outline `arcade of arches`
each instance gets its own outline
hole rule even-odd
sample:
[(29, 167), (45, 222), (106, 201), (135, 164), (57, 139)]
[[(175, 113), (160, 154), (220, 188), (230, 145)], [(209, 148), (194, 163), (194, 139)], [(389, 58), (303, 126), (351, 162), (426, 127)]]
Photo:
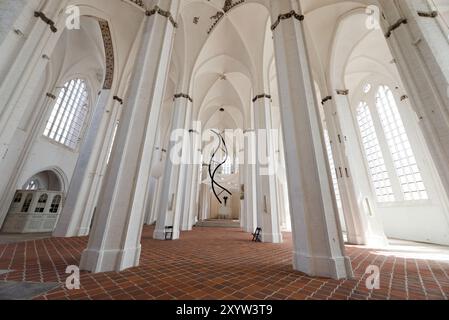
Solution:
[[(228, 268), (245, 270), (249, 282), (266, 273), (288, 276), (291, 290), (296, 280), (322, 283), (314, 289), (330, 287), (328, 295), (300, 287), (292, 295), (280, 284), (240, 292), (235, 298), (268, 298), (284, 290), (283, 298), (336, 298), (346, 282), (354, 284), (341, 298), (376, 297), (375, 290), (365, 296), (357, 289), (370, 262), (380, 268), (382, 281), (391, 280), (379, 298), (448, 298), (449, 292), (449, 95), (449, 0), (108, 0), (49, 0), (5, 0), (0, 3), (0, 270), (0, 279), (62, 283), (66, 266), (77, 265), (83, 272), (82, 280), (91, 281), (98, 275), (109, 277), (141, 277), (163, 265), (196, 255), (207, 271), (212, 259)], [(198, 297), (187, 290), (182, 294), (167, 290), (153, 273), (160, 294), (148, 294), (146, 298)], [(392, 288), (397, 276), (390, 262), (401, 263), (408, 278), (396, 280), (404, 291)], [(50, 298), (70, 295), (63, 287), (61, 296), (40, 292)], [(218, 290), (211, 298), (233, 297)], [(20, 263), (31, 247), (37, 252)], [(166, 272), (176, 279), (176, 271), (166, 265)], [(214, 269), (210, 275), (219, 280), (221, 273)], [(413, 283), (422, 290), (414, 295)], [(53, 261), (47, 270), (42, 261)], [(3, 242), (12, 237), (18, 242)]]

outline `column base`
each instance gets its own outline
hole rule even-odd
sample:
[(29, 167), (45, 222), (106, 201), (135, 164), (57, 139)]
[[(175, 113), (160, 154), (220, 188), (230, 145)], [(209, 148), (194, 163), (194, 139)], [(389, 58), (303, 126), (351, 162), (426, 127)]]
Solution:
[(193, 226), (183, 226), (182, 228), (181, 226), (181, 231), (192, 231), (193, 230)]
[(78, 235), (64, 231), (58, 230), (59, 229), (55, 229), (52, 234), (52, 237), (55, 238), (68, 238), (75, 237)]
[(88, 236), (90, 232), (90, 228), (80, 228), (78, 232), (78, 237), (81, 237)]
[[(156, 229), (155, 230), (153, 234), (153, 239), (158, 240), (164, 241), (166, 240), (165, 231), (166, 230), (162, 230)], [(178, 240), (180, 237), (180, 231), (178, 230), (173, 230), (173, 236), (172, 240)]]
[(293, 265), (295, 270), (302, 272), (310, 276), (315, 277), (320, 277), (336, 279), (337, 280), (349, 278), (353, 278), (353, 273), (350, 258), (342, 256), (338, 257), (328, 257), (310, 256), (295, 252)]
[(64, 238), (81, 237), (88, 236), (90, 233), (90, 226), (88, 227), (81, 227), (73, 230), (73, 228), (68, 229), (64, 229), (56, 227), (57, 228), (53, 231), (52, 236), (56, 238)]
[(139, 244), (139, 247), (122, 250), (85, 250), (82, 255), (80, 265), (80, 270), (87, 271), (94, 273), (107, 272), (119, 272), (129, 268), (136, 267), (139, 265), (140, 261), (141, 246)]
[(376, 248), (382, 248), (387, 247), (389, 243), (387, 238), (383, 236), (380, 236), (372, 235), (368, 237), (356, 236), (349, 236), (348, 234), (348, 239), (347, 243), (352, 245), (356, 245), (365, 246)]
[(372, 235), (368, 237), (366, 243), (367, 241), (366, 246), (376, 248), (384, 248), (390, 245), (389, 244), (387, 237), (384, 236), (380, 236)]
[(357, 245), (366, 245), (367, 241), (366, 240), (363, 236), (359, 235), (353, 235), (347, 234), (347, 242), (348, 244)]
[(283, 243), (283, 235), (280, 233), (262, 233), (262, 242), (267, 243), (271, 243), (278, 244)]

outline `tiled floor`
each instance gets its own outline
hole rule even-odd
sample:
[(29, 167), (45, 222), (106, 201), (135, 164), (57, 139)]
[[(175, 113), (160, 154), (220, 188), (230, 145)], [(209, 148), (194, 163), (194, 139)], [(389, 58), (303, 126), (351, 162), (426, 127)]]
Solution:
[(51, 233), (40, 233), (20, 234), (10, 234), (0, 233), (0, 244), (14, 243), (21, 242), (37, 240), (46, 238), (51, 237)]
[[(86, 246), (87, 238), (58, 239), (46, 239), (14, 244), (0, 244), (0, 269), (14, 270), (7, 274), (0, 275), (0, 281), (60, 282), (62, 287), (36, 299), (262, 299), (447, 299), (449, 295), (449, 259), (444, 249), (432, 251), (431, 247), (416, 250), (398, 243), (389, 250), (379, 250), (347, 246), (347, 253), (351, 258), (355, 272), (355, 279), (339, 281), (311, 278), (291, 269), (292, 247), (290, 235), (286, 233), (286, 242), (280, 245), (253, 243), (249, 241), (250, 236), (236, 229), (197, 228), (192, 232), (182, 234), (182, 240), (163, 242), (151, 240), (152, 229), (146, 226), (143, 237), (141, 266), (119, 273), (81, 274), (81, 289), (70, 291), (64, 288), (66, 276), (65, 272), (67, 265), (77, 265), (82, 251)], [(367, 290), (365, 283), (366, 277), (365, 272), (368, 265), (378, 265), (381, 270), (381, 286), (379, 290)]]

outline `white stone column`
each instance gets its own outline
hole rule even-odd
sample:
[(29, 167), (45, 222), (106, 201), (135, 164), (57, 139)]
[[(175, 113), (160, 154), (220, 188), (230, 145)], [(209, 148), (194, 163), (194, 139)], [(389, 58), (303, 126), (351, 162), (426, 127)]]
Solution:
[(203, 173), (202, 168), (203, 168), (202, 157), (203, 159), (202, 150), (202, 143), (201, 126), (199, 122), (197, 122), (194, 134), (194, 141), (193, 150), (195, 151), (192, 158), (193, 167), (193, 181), (192, 179), (193, 186), (192, 191), (190, 197), (190, 209), (189, 207), (191, 221), (190, 222), (192, 226), (196, 224), (199, 220), (200, 197), (202, 184)]
[(283, 143), (282, 128), (279, 129), (282, 130), (278, 133), (280, 134), (277, 150), (279, 165), (277, 172), (278, 196), (278, 203), (280, 212), (281, 230), (286, 231), (291, 231), (291, 227), (289, 205), (287, 182), (284, 155), (285, 155)]
[(282, 231), (286, 229), (287, 222), (286, 221), (285, 209), (285, 205), (283, 201), (284, 199), (282, 192), (282, 185), (278, 179), (276, 179), (276, 191), (278, 196), (277, 197), (277, 202), (279, 214), (279, 220), (280, 230)]
[(149, 217), (147, 224), (153, 224), (157, 221), (159, 209), (160, 202), (159, 200), (161, 196), (162, 192), (164, 175), (165, 170), (165, 166), (167, 159), (167, 150), (162, 147), (157, 147), (156, 153), (159, 157), (158, 162), (159, 160), (157, 171), (157, 185), (154, 196), (152, 201), (150, 210)]
[(2, 0), (0, 3), (0, 46), (6, 37), (13, 29), (13, 25), (15, 21), (16, 21), (23, 10), (27, 2), (26, 0)]
[(327, 164), (324, 139), (317, 109), (316, 95), (314, 91), (309, 59), (307, 52), (304, 29), (299, 1), (295, 0), (280, 0), (270, 2), (273, 27), (275, 53), (278, 76), (282, 125), (284, 130), (284, 140), (287, 175), (290, 197), (290, 206), (294, 247), (294, 268), (311, 276), (329, 277), (337, 279), (351, 277), (352, 273), (350, 259), (346, 257), (341, 227), (339, 222), (336, 204), (332, 196), (331, 175)]
[(189, 162), (183, 165), (185, 171), (186, 177), (184, 184), (178, 187), (185, 189), (184, 197), (183, 201), (184, 201), (181, 214), (182, 216), (181, 230), (186, 231), (192, 231), (195, 212), (195, 207), (197, 195), (198, 171), (197, 164), (199, 163), (198, 148), (201, 144), (198, 128), (189, 130), (189, 143), (184, 146), (188, 149), (182, 151), (189, 153), (185, 157)]
[(273, 133), (272, 127), (271, 98), (270, 94), (262, 94), (257, 96), (253, 99), (253, 103), (257, 142), (256, 143), (256, 177), (257, 211), (259, 219), (259, 225), (262, 229), (262, 241), (272, 243), (282, 243), (282, 236), (279, 219), (278, 196), (276, 185), (276, 172), (278, 166), (273, 139), (277, 138)]
[(145, 224), (150, 226), (153, 222), (151, 215), (152, 211), (152, 207), (156, 199), (158, 180), (153, 177), (151, 177), (147, 191), (146, 203), (145, 208)]
[[(192, 164), (185, 164), (185, 174), (184, 189), (183, 204), (181, 212), (180, 211), (182, 221), (181, 222), (181, 231), (191, 231), (193, 227), (191, 223), (192, 219), (191, 217), (190, 206), (192, 200), (191, 198), (191, 194), (193, 191), (193, 186), (194, 182), (193, 180), (194, 168)], [(179, 189), (182, 189), (183, 186), (179, 186)]]
[[(150, 175), (151, 157), (153, 153), (158, 121), (166, 84), (173, 42), (175, 26), (160, 9), (145, 18), (141, 50), (137, 59), (128, 95), (125, 101), (115, 143), (99, 200), (98, 207), (87, 249), (82, 254), (80, 269), (95, 272), (119, 271), (139, 265), (141, 247), (140, 242), (144, 216), (145, 193)], [(177, 18), (179, 6), (179, 0), (161, 0), (153, 2)]]
[[(337, 179), (342, 201), (343, 211), (347, 229), (348, 242), (352, 244), (382, 246), (387, 245), (387, 239), (383, 231), (381, 224), (376, 217), (372, 216), (365, 210), (366, 200), (363, 196), (363, 181), (369, 181), (367, 176), (356, 167), (364, 163), (360, 153), (356, 150), (360, 144), (355, 139), (354, 127), (351, 131), (353, 121), (349, 122), (351, 120), (350, 111), (351, 110), (347, 97), (348, 91), (339, 89), (335, 91), (336, 96), (329, 96), (322, 100), (328, 132), (331, 142), (333, 159), (335, 163)], [(344, 130), (341, 125), (340, 118), (344, 116), (346, 121)], [(337, 110), (337, 103), (341, 105), (338, 109), (346, 114), (341, 115)], [(369, 186), (365, 186), (365, 190), (369, 190)]]
[(0, 144), (7, 144), (13, 136), (16, 128), (24, 124), (20, 120), (24, 115), (33, 105), (32, 100), (37, 89), (41, 85), (42, 77), (54, 50), (64, 29), (64, 15), (57, 14), (65, 0), (59, 2), (48, 2), (42, 7), (41, 12), (48, 18), (53, 20), (57, 29), (50, 29), (50, 26), (37, 17), (33, 17), (36, 21), (22, 48), (11, 63), (9, 70), (0, 86), (0, 121)]
[[(239, 165), (239, 176), (240, 188), (246, 189), (245, 188), (246, 178), (246, 167), (244, 162), (245, 152), (244, 148), (239, 151), (240, 158), (239, 156), (239, 160), (240, 162)], [(248, 224), (246, 210), (246, 196), (244, 192), (243, 194), (243, 200), (240, 201), (241, 205), (240, 210), (240, 225), (241, 229), (246, 231), (248, 228)], [(240, 193), (240, 198), (242, 195)], [(241, 193), (242, 189), (240, 192)]]
[(210, 191), (209, 186), (205, 185), (207, 184), (203, 184), (201, 185), (200, 204), (200, 210), (199, 221), (203, 221), (208, 219), (209, 217), (210, 211), (209, 213), (210, 205)]
[(158, 200), (161, 195), (162, 183), (162, 178), (159, 178), (157, 181), (155, 193), (153, 198), (150, 211), (148, 221), (147, 219), (147, 224), (150, 225), (154, 224), (157, 220), (157, 218)]
[(91, 189), (92, 183), (96, 173), (92, 171), (92, 156), (99, 132), (106, 124), (102, 121), (105, 114), (107, 105), (112, 104), (114, 110), (114, 105), (118, 105), (118, 101), (114, 101), (110, 90), (102, 90), (96, 105), (93, 109), (93, 114), (90, 127), (81, 147), (80, 153), (68, 191), (64, 206), (56, 227), (53, 236), (58, 237), (67, 237), (84, 236), (89, 234), (90, 218), (84, 219), (89, 221), (86, 226), (81, 226), (84, 214), (92, 218), (93, 208), (86, 208), (86, 203), (92, 190)]
[(259, 227), (258, 222), (256, 195), (256, 149), (255, 144), (256, 138), (256, 134), (254, 129), (246, 129), (245, 132), (245, 142), (244, 140), (245, 148), (245, 194), (246, 224), (246, 232), (254, 232), (257, 227)]
[(186, 193), (186, 198), (187, 202), (185, 207), (185, 211), (188, 212), (187, 219), (187, 226), (186, 231), (191, 231), (192, 230), (195, 223), (195, 215), (197, 214), (195, 211), (196, 197), (198, 178), (197, 180), (198, 175), (197, 166), (193, 165), (191, 165), (191, 176), (189, 173), (189, 178), (186, 182), (186, 186), (191, 185), (190, 190), (190, 192)]
[[(0, 171), (2, 178), (0, 182), (0, 225), (6, 215), (15, 192), (18, 176), (29, 148), (29, 144), (34, 138), (37, 127), (36, 122), (31, 120), (41, 117), (36, 108), (36, 93), (42, 88), (42, 78), (46, 71), (50, 57), (63, 31), (63, 27), (59, 26), (65, 21), (63, 15), (58, 15), (60, 8), (66, 1), (53, 1), (45, 3), (40, 10), (53, 19), (58, 27), (56, 32), (51, 31), (48, 25), (39, 18), (33, 17), (34, 21), (25, 42), (9, 63), (7, 72), (1, 75), (0, 90)], [(5, 56), (9, 53), (1, 51)]]
[[(163, 185), (161, 195), (158, 201), (160, 202), (156, 228), (154, 232), (154, 239), (165, 240), (165, 235), (166, 227), (173, 227), (173, 240), (179, 239), (180, 235), (181, 219), (184, 191), (183, 189), (185, 181), (184, 170), (181, 170), (182, 164), (180, 160), (187, 155), (184, 152), (186, 141), (189, 137), (187, 132), (187, 135), (180, 137), (182, 141), (170, 141), (167, 151), (167, 157), (163, 180)], [(174, 107), (171, 125), (171, 133), (175, 132), (179, 130), (185, 131), (186, 118), (192, 106), (192, 100), (189, 95), (181, 94), (176, 94), (174, 100)], [(175, 157), (176, 162), (173, 162), (173, 157)]]
[[(34, 12), (38, 12), (45, 8), (45, 4), (49, 0), (2, 0), (0, 3), (0, 50), (1, 54), (0, 65), (0, 85), (2, 83), (6, 74), (10, 69), (20, 53), (21, 50), (26, 43), (31, 41), (35, 44), (37, 39), (28, 39), (29, 33), (36, 25), (42, 22), (34, 17)], [(27, 54), (34, 54), (31, 52), (27, 52)]]
[(199, 221), (203, 221), (208, 219), (210, 216), (210, 195), (211, 193), (210, 186), (206, 184), (203, 184), (203, 181), (206, 181), (206, 179), (209, 179), (208, 172), (208, 167), (206, 164), (202, 164), (200, 170), (201, 171), (200, 178), (200, 193), (199, 202), (200, 206), (199, 211)]
[(199, 195), (201, 188), (200, 176), (200, 172), (201, 164), (199, 163), (194, 163), (193, 166), (193, 174), (192, 183), (193, 185), (190, 196), (189, 216), (190, 230), (191, 230), (193, 226), (197, 223), (198, 219), (199, 199)]
[(412, 105), (420, 121), (420, 125), (447, 195), (449, 195), (449, 171), (447, 167), (449, 160), (449, 103), (449, 43), (447, 31), (443, 31), (438, 21), (438, 12), (425, 0), (392, 1), (386, 0), (380, 0), (383, 12), (382, 26), (403, 82), (411, 99)]

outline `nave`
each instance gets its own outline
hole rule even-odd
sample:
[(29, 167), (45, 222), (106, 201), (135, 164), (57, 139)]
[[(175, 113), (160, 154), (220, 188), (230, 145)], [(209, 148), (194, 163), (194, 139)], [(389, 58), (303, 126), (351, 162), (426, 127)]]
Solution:
[[(338, 280), (311, 277), (291, 269), (292, 251), (291, 233), (284, 233), (284, 243), (280, 245), (250, 242), (251, 235), (236, 228), (198, 228), (182, 234), (183, 241), (158, 241), (152, 239), (153, 226), (144, 228), (142, 239), (142, 258), (140, 266), (118, 273), (114, 272), (93, 274), (83, 272), (80, 279), (83, 287), (79, 290), (68, 290), (65, 285), (67, 265), (78, 265), (87, 237), (66, 239), (51, 238), (19, 243), (2, 244), (0, 239), (0, 270), (5, 269), (10, 271), (0, 275), (0, 281), (15, 281), (53, 284), (57, 287), (34, 299), (63, 300), (67, 299), (80, 300), (88, 299), (97, 300), (196, 300), (279, 300), (332, 299), (339, 300), (394, 299), (431, 300), (447, 299), (449, 295), (449, 248), (409, 242), (390, 240), (390, 248), (372, 249), (361, 246), (345, 246), (354, 270), (354, 279)], [(368, 290), (365, 284), (367, 277), (366, 270), (369, 265), (378, 265), (382, 270), (379, 290)]]
[[(32, 290), (21, 298), (45, 294), (50, 298), (131, 298), (133, 288), (150, 298), (200, 297), (209, 276), (222, 283), (208, 294), (228, 298), (273, 298), (277, 295), (300, 298), (447, 298), (446, 260), (449, 243), (449, 62), (449, 0), (107, 0), (58, 0), (1, 1), (0, 7), (0, 239), (6, 239), (2, 247), (2, 287)], [(70, 277), (68, 270), (84, 272), (80, 288), (71, 292), (67, 283), (63, 293), (52, 291)], [(383, 279), (378, 289), (367, 283), (369, 271)], [(321, 283), (319, 296), (303, 282)], [(260, 243), (251, 243), (252, 233), (260, 234)], [(193, 280), (181, 277), (188, 270)], [(164, 283), (165, 276), (176, 284)], [(185, 288), (178, 277), (189, 283)], [(269, 284), (271, 277), (280, 283)]]

